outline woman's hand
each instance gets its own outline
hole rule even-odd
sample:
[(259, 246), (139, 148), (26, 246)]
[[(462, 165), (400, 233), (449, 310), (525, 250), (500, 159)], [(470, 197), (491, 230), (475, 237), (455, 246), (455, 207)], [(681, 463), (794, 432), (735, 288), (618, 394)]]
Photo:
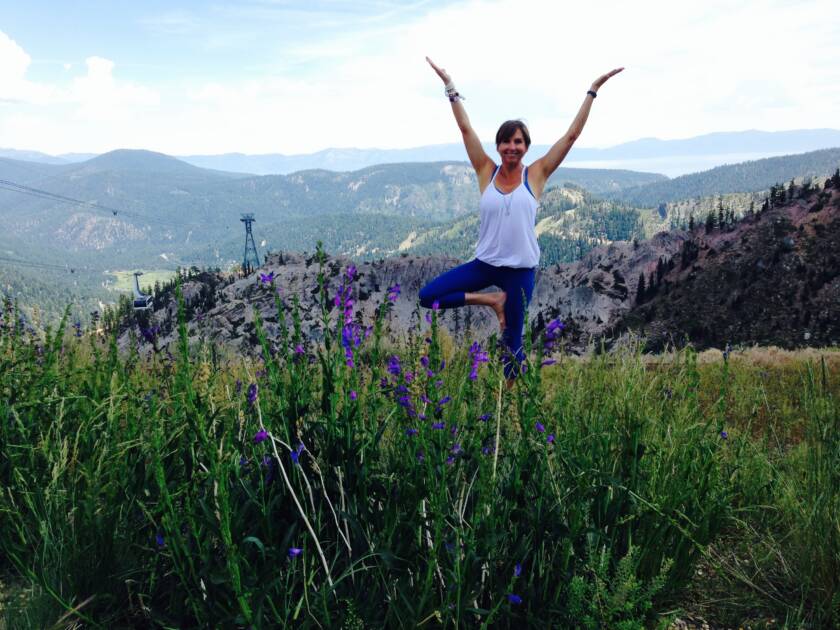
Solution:
[(432, 62), (430, 58), (427, 55), (426, 60), (438, 75), (446, 86), (451, 82), (451, 78), (444, 69), (440, 68)]
[(621, 67), (609, 72), (601, 76), (592, 83), (591, 89), (596, 92), (606, 81), (623, 70), (625, 68)]

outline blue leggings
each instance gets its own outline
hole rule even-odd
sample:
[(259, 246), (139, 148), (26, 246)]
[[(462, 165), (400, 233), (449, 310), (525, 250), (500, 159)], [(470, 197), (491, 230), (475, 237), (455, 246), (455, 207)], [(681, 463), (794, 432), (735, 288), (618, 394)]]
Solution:
[[(535, 280), (535, 268), (498, 267), (475, 259), (450, 270), (437, 277), (422, 288), (419, 293), (420, 302), (423, 307), (430, 308), (437, 299), (441, 308), (455, 308), (465, 306), (465, 292), (476, 292), (490, 286), (496, 286), (506, 293), (505, 314), (506, 324), (503, 335), (503, 340), (511, 353), (505, 355), (504, 370), (506, 378), (512, 378), (519, 374), (519, 365), (525, 358), (524, 350), (522, 346), (522, 333), (527, 305), (531, 301)], [(516, 358), (516, 364), (511, 359), (511, 355)]]

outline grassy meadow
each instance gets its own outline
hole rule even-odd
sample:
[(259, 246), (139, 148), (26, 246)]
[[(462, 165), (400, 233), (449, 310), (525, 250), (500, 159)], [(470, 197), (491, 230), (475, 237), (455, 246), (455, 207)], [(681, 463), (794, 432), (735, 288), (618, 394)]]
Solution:
[(302, 339), (297, 303), (275, 297), (282, 334), (270, 340), (257, 325), (263, 359), (226, 358), (208, 343), (189, 343), (183, 320), (178, 350), (158, 350), (154, 330), (143, 331), (155, 350), (118, 352), (115, 339), (102, 339), (66, 322), (43, 338), (25, 330), (8, 304), (0, 331), (0, 584), (4, 584), (0, 628), (415, 627), (666, 628), (682, 617), (702, 618), (717, 626), (824, 628), (840, 624), (840, 355), (835, 351), (702, 353), (687, 349), (656, 357), (643, 356), (636, 345), (582, 359), (563, 355), (561, 322), (527, 337), (527, 367), (512, 390), (505, 389), (497, 344), (456, 348), (438, 328), (435, 311), (396, 349), (385, 342), (390, 304), (408, 297), (392, 286), (375, 322), (357, 322), (353, 305), (353, 268), (331, 282), (320, 274), (322, 344)]

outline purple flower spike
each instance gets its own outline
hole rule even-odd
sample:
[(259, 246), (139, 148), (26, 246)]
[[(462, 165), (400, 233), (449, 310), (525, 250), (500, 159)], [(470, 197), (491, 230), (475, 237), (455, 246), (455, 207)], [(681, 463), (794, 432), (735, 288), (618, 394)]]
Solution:
[(262, 427), (255, 435), (253, 439), (254, 443), (258, 444), (264, 441), (268, 438), (268, 432)]
[(432, 425), (432, 429), (437, 430), (443, 430), (445, 427), (445, 422), (437, 422)]
[(388, 292), (387, 298), (391, 303), (395, 302), (400, 295), (401, 292), (399, 283), (395, 283), (395, 284), (387, 289), (387, 294)]
[(455, 460), (453, 456), (449, 456), (446, 461), (446, 465), (453, 465)]
[(259, 274), (261, 283), (264, 284), (269, 284), (274, 280), (275, 276), (273, 271), (267, 274), (261, 273)]
[(535, 427), (538, 432), (543, 433), (545, 432), (545, 428), (543, 424), (538, 421), (535, 423)]
[(423, 367), (428, 367), (429, 363), (429, 357), (425, 355), (420, 358), (420, 362)]
[(290, 454), (292, 460), (294, 464), (299, 464), (299, 457), (301, 453), (305, 448), (303, 444), (299, 443), (296, 449), (291, 451)]
[(430, 313), (428, 311), (425, 315), (425, 319), (428, 324), (431, 324), (432, 322), (432, 317)]
[(354, 401), (357, 400), (357, 393), (355, 390), (351, 390), (349, 396), (350, 400)]
[(440, 304), (438, 300), (435, 300), (432, 305), (432, 309), (435, 311), (439, 310), (440, 308)]
[(556, 363), (556, 359), (547, 359), (542, 362), (541, 366), (543, 367), (553, 365)]
[(511, 593), (510, 592), (507, 596), (509, 602), (515, 605), (518, 605), (522, 603), (522, 598), (518, 595)]
[(346, 271), (347, 276), (350, 281), (351, 281), (355, 278), (357, 273), (357, 269), (355, 265), (351, 264), (352, 265), (349, 265)]
[(302, 548), (297, 548), (291, 547), (288, 551), (288, 555), (290, 559), (294, 559), (302, 554)]
[(551, 444), (554, 443), (555, 439), (555, 438), (554, 434), (548, 434), (547, 438), (546, 439), (547, 443)]
[(407, 437), (411, 437), (418, 434), (418, 430), (414, 428), (408, 428), (405, 433)]
[(521, 563), (516, 563), (514, 570), (514, 576), (517, 577), (517, 578), (521, 576), (522, 571), (522, 567)]
[(489, 414), (484, 414), (480, 416), (479, 416), (478, 420), (482, 422), (487, 422), (491, 417), (492, 419), (492, 414), (487, 413)]
[(726, 430), (720, 432), (720, 437), (725, 440), (728, 439), (728, 434)]
[(165, 540), (164, 535), (158, 532), (156, 535), (156, 543), (159, 549), (163, 549), (165, 546)]
[(438, 406), (442, 406), (446, 404), (451, 401), (451, 396), (447, 395), (438, 402)]
[(256, 402), (258, 391), (258, 387), (256, 383), (253, 383), (248, 386), (247, 397), (248, 403), (252, 405)]

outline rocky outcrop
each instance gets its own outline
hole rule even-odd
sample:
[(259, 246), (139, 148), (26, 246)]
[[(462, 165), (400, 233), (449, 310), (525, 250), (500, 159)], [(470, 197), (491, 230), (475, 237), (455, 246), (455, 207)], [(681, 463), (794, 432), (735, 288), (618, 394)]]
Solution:
[[(838, 218), (840, 190), (827, 190), (744, 219), (725, 230), (665, 231), (646, 241), (636, 243), (618, 242), (592, 250), (580, 261), (539, 270), (529, 315), (530, 324), (537, 330), (556, 317), (566, 322), (565, 350), (579, 354), (601, 340), (609, 346), (634, 331), (648, 337), (648, 347), (653, 350), (690, 341), (700, 347), (753, 342), (789, 347), (830, 343), (840, 337), (836, 316), (840, 313), (840, 222)], [(321, 336), (318, 278), (319, 266), (314, 256), (287, 253), (270, 255), (259, 272), (245, 278), (217, 280), (218, 288), (209, 300), (207, 282), (193, 278), (182, 287), (188, 308), (190, 335), (210, 339), (238, 352), (251, 352), (255, 346), (254, 313), (259, 311), (270, 340), (279, 335), (275, 293), (288, 305), (299, 301), (303, 334), (316, 342)], [(352, 294), (355, 317), (364, 327), (373, 323), (378, 307), (387, 301), (389, 288), (399, 284), (401, 294), (389, 310), (386, 333), (395, 341), (404, 339), (408, 331), (426, 326), (417, 296), (423, 285), (461, 260), (404, 255), (359, 264)], [(494, 314), (483, 306), (441, 311), (440, 323), (458, 343), (485, 339), (498, 328)], [(176, 306), (171, 298), (151, 315), (149, 326), (158, 326), (163, 347), (174, 340)], [(344, 257), (327, 257), (325, 268), (332, 318), (338, 314), (331, 302), (353, 261)], [(649, 279), (647, 292), (639, 294), (639, 277)], [(273, 283), (261, 280), (271, 275)]]
[(840, 188), (811, 192), (804, 198), (792, 200), (740, 221), (729, 230), (695, 230), (680, 257), (684, 259), (665, 275), (655, 294), (626, 314), (616, 329), (633, 329), (646, 337), (648, 350), (657, 351), (671, 344), (678, 346), (688, 342), (700, 348), (742, 344), (774, 345), (789, 349), (807, 346), (837, 345), (840, 338)]

